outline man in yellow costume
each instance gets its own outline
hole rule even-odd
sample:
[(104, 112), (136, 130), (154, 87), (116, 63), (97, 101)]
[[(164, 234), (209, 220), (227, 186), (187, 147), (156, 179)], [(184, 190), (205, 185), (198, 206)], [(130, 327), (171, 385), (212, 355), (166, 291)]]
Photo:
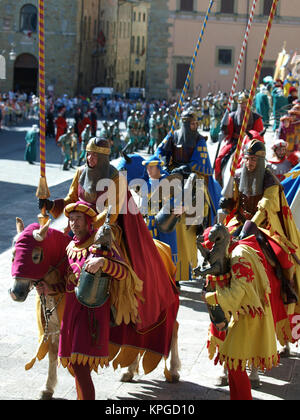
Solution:
[(193, 109), (184, 110), (181, 116), (181, 128), (175, 131), (173, 135), (170, 132), (161, 143), (155, 153), (155, 157), (164, 161), (169, 173), (173, 174), (178, 173), (182, 175), (184, 179), (187, 179), (191, 173), (195, 173), (197, 177), (204, 180), (204, 192), (205, 196), (204, 201), (203, 220), (201, 226), (187, 226), (188, 215), (184, 212), (176, 228), (178, 251), (177, 271), (176, 280), (177, 282), (191, 279), (192, 269), (197, 266), (197, 259), (196, 236), (199, 229), (212, 225), (215, 215), (220, 196), (220, 186), (213, 178), (213, 172), (207, 148), (206, 139), (198, 131), (198, 117)]
[[(288, 342), (293, 342), (292, 331), (293, 323), (296, 319), (295, 315), (300, 313), (299, 299), (300, 287), (300, 233), (295, 223), (284, 193), (283, 187), (269, 169), (265, 168), (265, 158), (266, 154), (265, 145), (258, 140), (253, 140), (246, 145), (244, 153), (244, 163), (239, 173), (236, 174), (232, 197), (222, 199), (220, 205), (228, 214), (224, 222), (233, 236), (243, 239), (249, 236), (249, 221), (254, 222), (250, 232), (255, 234), (260, 247), (265, 255), (270, 267), (269, 280), (272, 291), (271, 298), (272, 307), (278, 340), (283, 345)], [(253, 226), (258, 227), (257, 231), (253, 231)]]

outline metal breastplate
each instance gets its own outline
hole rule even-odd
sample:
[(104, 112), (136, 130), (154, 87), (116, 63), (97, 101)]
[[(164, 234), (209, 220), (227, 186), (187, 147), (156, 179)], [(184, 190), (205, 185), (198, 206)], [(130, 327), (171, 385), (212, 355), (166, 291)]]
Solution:
[(190, 147), (183, 147), (182, 145), (178, 146), (179, 145), (173, 145), (172, 155), (173, 161), (173, 163), (175, 166), (184, 164), (189, 162), (193, 153), (194, 149)]
[(249, 197), (241, 193), (239, 193), (239, 202), (238, 215), (238, 219), (243, 222), (246, 220), (251, 220), (254, 215), (257, 211), (257, 206), (263, 195), (251, 196)]

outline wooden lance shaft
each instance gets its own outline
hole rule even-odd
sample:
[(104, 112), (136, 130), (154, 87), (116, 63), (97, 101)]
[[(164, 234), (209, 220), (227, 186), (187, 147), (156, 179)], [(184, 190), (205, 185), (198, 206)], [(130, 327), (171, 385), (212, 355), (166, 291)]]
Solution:
[[(45, 36), (44, 13), (44, 0), (39, 0), (38, 4), (39, 8), (39, 91), (40, 105), (39, 109), (40, 123), (40, 178), (38, 187), (36, 192), (36, 196), (40, 199), (46, 199), (50, 197), (50, 193), (47, 185), (46, 176), (46, 129), (45, 97)], [(42, 226), (49, 220), (49, 216), (47, 214), (45, 206), (41, 211), (41, 214), (38, 215), (39, 222)]]
[(245, 54), (246, 49), (248, 42), (249, 34), (252, 26), (256, 5), (258, 0), (253, 0), (253, 4), (251, 10), (244, 38), (240, 54), (233, 82), (227, 106), (227, 111), (230, 112), (234, 94), (235, 93), (238, 80), (240, 74), (241, 66), (242, 65)]
[[(255, 8), (258, 0), (253, 0), (253, 4), (251, 10), (244, 38), (239, 58), (234, 77), (232, 87), (230, 93), (228, 102), (225, 113), (223, 118), (226, 120), (231, 110), (231, 106), (233, 101), (234, 92), (235, 93), (238, 80), (246, 49), (248, 42), (249, 35), (252, 25), (254, 17)], [(225, 136), (221, 131), (220, 135), (217, 149), (215, 157), (213, 168), (215, 167), (216, 160), (219, 154), (220, 147)]]
[(201, 32), (199, 36), (198, 40), (193, 56), (187, 76), (183, 89), (181, 94), (176, 112), (171, 129), (169, 135), (173, 135), (175, 130), (176, 126), (182, 107), (187, 91), (188, 88), (190, 84), (191, 78), (194, 68), (199, 49), (200, 45), (202, 41), (203, 37), (207, 24), (208, 18), (210, 14), (214, 1), (215, 0), (210, 0), (209, 6), (206, 14), (204, 20)]
[(250, 113), (254, 98), (260, 75), (262, 66), (269, 37), (277, 6), (279, 0), (273, 0), (273, 2), (264, 37), (256, 69), (254, 76), (250, 93), (242, 125), (232, 165), (231, 170), (231, 178), (233, 178), (237, 167), (242, 145), (249, 119)]

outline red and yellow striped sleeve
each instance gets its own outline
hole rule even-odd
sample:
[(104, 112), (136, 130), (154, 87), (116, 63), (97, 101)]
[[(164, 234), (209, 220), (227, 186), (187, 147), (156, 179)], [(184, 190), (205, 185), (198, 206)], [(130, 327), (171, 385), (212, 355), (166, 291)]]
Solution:
[(120, 280), (125, 280), (128, 274), (128, 270), (124, 265), (106, 258), (105, 259), (104, 264), (102, 268), (102, 271), (110, 276), (115, 279)]

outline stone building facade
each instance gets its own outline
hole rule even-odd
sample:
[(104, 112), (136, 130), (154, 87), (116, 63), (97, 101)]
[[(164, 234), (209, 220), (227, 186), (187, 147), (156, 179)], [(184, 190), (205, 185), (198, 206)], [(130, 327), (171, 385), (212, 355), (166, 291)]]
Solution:
[[(189, 94), (196, 96), (206, 96), (208, 92), (216, 93), (220, 91), (230, 92), (253, 0), (216, 0), (213, 6), (199, 51), (190, 88)], [(165, 35), (165, 48), (168, 44), (168, 52), (163, 54), (159, 51), (161, 62), (156, 68), (163, 68), (162, 80), (158, 81), (158, 85), (169, 84), (168, 88), (164, 90), (165, 96), (169, 98), (178, 97), (181, 92), (203, 23), (206, 12), (209, 4), (209, 0), (170, 0), (167, 2), (169, 11), (164, 14), (159, 23), (163, 28), (164, 22), (168, 24), (169, 36)], [(262, 68), (261, 77), (274, 74), (274, 69), (278, 54), (281, 50), (285, 41), (288, 54), (299, 51), (300, 25), (300, 15), (299, 0), (280, 0), (270, 34)], [(243, 64), (238, 81), (237, 90), (250, 89), (252, 82), (270, 11), (273, 0), (258, 0), (256, 7)]]
[[(3, 54), (6, 60), (6, 80), (1, 80), (1, 90), (5, 91), (18, 89), (36, 93), (38, 88), (38, 0), (1, 0), (0, 5), (0, 50), (6, 50)], [(46, 79), (46, 88), (52, 89), (59, 94), (73, 94), (77, 84), (79, 60), (78, 48), (79, 42), (81, 7), (81, 0), (66, 0), (58, 2), (53, 0), (47, 0), (45, 4), (45, 57)], [(16, 54), (16, 59), (12, 62), (8, 57), (8, 53), (12, 48)]]
[[(124, 93), (132, 85), (140, 87), (145, 83), (147, 39), (147, 1), (117, 0), (45, 0), (45, 54), (46, 88), (56, 95), (67, 94), (71, 96), (79, 94), (90, 95), (94, 86), (113, 86), (117, 92)], [(38, 0), (1, 0), (0, 5), (0, 55), (2, 50), (6, 61), (6, 80), (0, 80), (0, 91), (19, 90), (37, 93), (38, 87)], [(133, 58), (137, 50), (131, 50), (132, 37), (139, 38), (141, 43), (139, 51), (140, 58), (138, 62)], [(9, 60), (9, 53), (12, 48), (16, 55), (15, 61)], [(134, 74), (134, 79), (130, 81), (131, 74)], [(140, 75), (137, 82), (136, 74)]]

